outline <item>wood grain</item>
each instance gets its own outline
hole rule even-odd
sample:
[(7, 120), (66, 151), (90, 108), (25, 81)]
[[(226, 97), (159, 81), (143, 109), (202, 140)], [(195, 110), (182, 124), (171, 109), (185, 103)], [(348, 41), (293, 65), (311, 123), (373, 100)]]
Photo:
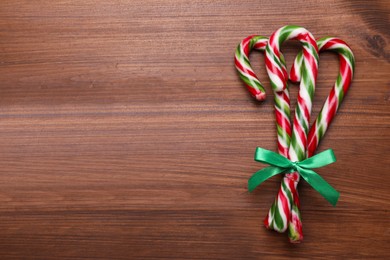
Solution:
[[(0, 259), (243, 259), (320, 258), (327, 255), (331, 258), (389, 258), (390, 227), (389, 222), (389, 147), (390, 143), (389, 78), (390, 5), (388, 1), (200, 1), (156, 0), (140, 1), (2, 0), (0, 4)], [(318, 151), (333, 147), (339, 162), (317, 171), (342, 193), (339, 204), (334, 208), (304, 182), (300, 186), (305, 241), (299, 245), (290, 245), (285, 235), (267, 231), (261, 224), (276, 194), (281, 179), (275, 176), (250, 195), (246, 190), (247, 177), (263, 166), (252, 161), (255, 146), (276, 150), (276, 138), (271, 93), (261, 53), (250, 56), (268, 91), (268, 99), (260, 104), (250, 97), (235, 72), (233, 56), (236, 45), (245, 37), (252, 34), (268, 35), (285, 24), (301, 24), (316, 36), (335, 35), (349, 43), (356, 56), (356, 76), (350, 91)], [(336, 54), (322, 54), (313, 117), (318, 113), (337, 75), (338, 63)], [(288, 43), (283, 48), (289, 65), (300, 47), (295, 43)], [(291, 86), (292, 96), (296, 96), (297, 86)]]

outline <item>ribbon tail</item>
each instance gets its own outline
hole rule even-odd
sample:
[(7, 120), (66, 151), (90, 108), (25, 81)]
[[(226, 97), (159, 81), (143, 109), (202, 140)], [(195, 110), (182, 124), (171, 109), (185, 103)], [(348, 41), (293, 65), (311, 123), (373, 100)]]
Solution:
[(336, 206), (340, 193), (333, 188), (329, 183), (325, 181), (322, 177), (312, 170), (299, 167), (298, 171), (303, 178), (318, 192), (330, 203), (334, 206)]
[(274, 166), (271, 166), (264, 168), (257, 172), (253, 174), (249, 180), (248, 181), (248, 188), (249, 192), (251, 192), (259, 185), (263, 182), (271, 177), (284, 172), (287, 169), (280, 167)]

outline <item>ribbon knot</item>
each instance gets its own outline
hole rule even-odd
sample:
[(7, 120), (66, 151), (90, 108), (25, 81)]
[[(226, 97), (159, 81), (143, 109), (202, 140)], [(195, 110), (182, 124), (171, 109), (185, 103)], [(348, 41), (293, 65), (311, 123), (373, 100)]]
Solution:
[(292, 168), (295, 170), (293, 171), (298, 171), (298, 167), (297, 162), (292, 162)]
[(329, 149), (302, 161), (293, 162), (283, 156), (269, 150), (258, 147), (257, 146), (255, 154), (255, 161), (268, 164), (271, 166), (264, 168), (252, 175), (248, 182), (248, 190), (251, 192), (259, 185), (266, 180), (271, 177), (281, 173), (285, 174), (287, 173), (298, 172), (303, 179), (307, 182), (329, 202), (334, 206), (336, 205), (339, 197), (339, 193), (319, 175), (311, 169), (319, 168), (334, 163), (336, 158), (332, 149)]

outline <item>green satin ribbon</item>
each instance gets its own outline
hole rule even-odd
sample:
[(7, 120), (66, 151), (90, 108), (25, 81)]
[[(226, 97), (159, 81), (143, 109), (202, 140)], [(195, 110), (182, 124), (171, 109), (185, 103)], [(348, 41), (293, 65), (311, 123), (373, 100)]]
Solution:
[(340, 194), (328, 183), (319, 175), (311, 169), (318, 168), (334, 163), (336, 159), (332, 149), (329, 149), (302, 161), (297, 162), (293, 162), (283, 156), (271, 151), (258, 147), (257, 148), (255, 154), (255, 161), (268, 164), (272, 166), (264, 168), (252, 175), (248, 182), (248, 191), (253, 191), (256, 187), (269, 178), (278, 174), (287, 173), (298, 172), (303, 179), (305, 180), (329, 202), (334, 206), (336, 205)]

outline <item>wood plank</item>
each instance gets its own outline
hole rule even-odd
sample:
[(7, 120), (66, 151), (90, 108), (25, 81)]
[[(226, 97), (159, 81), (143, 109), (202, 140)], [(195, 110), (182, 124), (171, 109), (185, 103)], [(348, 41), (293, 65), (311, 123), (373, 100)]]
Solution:
[[(389, 84), (389, 17), (390, 5), (388, 1), (233, 1), (123, 0), (119, 1), (65, 0), (52, 1), (2, 0), (0, 9), (0, 259), (275, 259), (292, 258), (390, 258), (389, 191), (390, 183), (388, 174), (390, 137)], [(254, 34), (267, 36), (285, 24), (297, 24), (306, 27), (317, 37), (333, 34), (349, 43), (356, 57), (356, 74), (350, 91), (318, 150), (334, 149), (339, 162), (317, 171), (342, 193), (339, 203), (334, 209), (306, 183), (299, 184), (305, 241), (297, 246), (289, 244), (287, 236), (266, 230), (261, 224), (279, 188), (280, 177), (272, 178), (250, 195), (246, 190), (247, 177), (263, 166), (252, 161), (255, 146), (276, 150), (276, 138), (272, 104), (273, 96), (266, 76), (263, 54), (255, 53), (250, 56), (256, 71), (266, 86), (268, 97), (264, 103), (253, 101), (238, 78), (233, 61), (234, 48), (244, 37)], [(338, 62), (336, 54), (324, 53), (321, 58), (313, 115), (317, 115), (337, 75)], [(288, 65), (301, 47), (296, 43), (287, 43), (283, 48)], [(297, 86), (291, 85), (292, 97), (297, 95)]]

